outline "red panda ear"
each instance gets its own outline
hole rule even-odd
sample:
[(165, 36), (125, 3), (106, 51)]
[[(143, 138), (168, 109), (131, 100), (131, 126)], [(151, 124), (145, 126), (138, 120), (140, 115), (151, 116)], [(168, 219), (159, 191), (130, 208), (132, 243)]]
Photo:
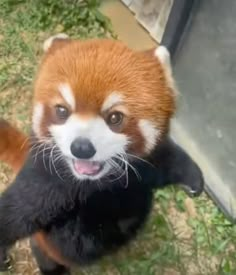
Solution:
[(60, 34), (57, 34), (48, 38), (43, 44), (43, 49), (45, 53), (46, 53), (53, 50), (58, 49), (62, 47), (71, 41), (68, 35), (67, 35), (63, 33), (58, 33)]
[(161, 45), (156, 48), (154, 48), (141, 52), (147, 56), (152, 57), (156, 57), (159, 61), (166, 69), (171, 70), (171, 65), (170, 54), (168, 50), (165, 46), (161, 46)]
[(168, 84), (169, 87), (171, 88), (175, 95), (179, 94), (172, 74), (172, 68), (170, 54), (168, 50), (165, 46), (163, 46), (161, 45), (156, 48), (155, 48), (148, 50), (142, 52), (143, 55), (144, 53), (147, 57), (151, 58), (155, 58), (158, 60), (162, 67), (164, 71)]
[(157, 47), (154, 52), (154, 55), (158, 58), (162, 65), (170, 70), (172, 70), (171, 65), (170, 53), (169, 53), (168, 49), (164, 46), (161, 45)]

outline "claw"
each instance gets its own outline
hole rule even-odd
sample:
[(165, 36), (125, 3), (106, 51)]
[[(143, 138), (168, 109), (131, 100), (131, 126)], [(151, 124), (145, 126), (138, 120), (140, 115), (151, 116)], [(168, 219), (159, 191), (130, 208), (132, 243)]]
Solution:
[(11, 264), (12, 260), (9, 256), (1, 263), (0, 264), (0, 275), (4, 275), (2, 274), (6, 275), (6, 274), (8, 275), (9, 274), (9, 270), (10, 272), (13, 268)]
[(203, 187), (199, 188), (199, 190), (193, 189), (189, 186), (181, 184), (179, 185), (188, 196), (192, 198), (200, 196), (204, 189)]

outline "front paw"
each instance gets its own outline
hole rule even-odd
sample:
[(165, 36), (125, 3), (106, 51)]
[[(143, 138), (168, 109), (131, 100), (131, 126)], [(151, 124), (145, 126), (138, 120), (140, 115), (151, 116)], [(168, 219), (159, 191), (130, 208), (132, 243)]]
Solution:
[(201, 170), (196, 163), (192, 163), (192, 166), (190, 170), (189, 168), (186, 172), (185, 176), (183, 177), (183, 181), (180, 185), (182, 189), (186, 192), (188, 196), (193, 197), (197, 197), (201, 195), (201, 194), (204, 190), (204, 178)]

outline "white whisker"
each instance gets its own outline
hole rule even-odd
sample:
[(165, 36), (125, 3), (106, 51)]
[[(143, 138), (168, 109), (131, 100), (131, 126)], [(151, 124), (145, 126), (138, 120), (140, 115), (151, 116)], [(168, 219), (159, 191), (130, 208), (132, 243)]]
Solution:
[(126, 153), (128, 157), (129, 155), (131, 158), (135, 158), (144, 162), (154, 167), (155, 167), (152, 163), (142, 158), (129, 153)]
[(121, 155), (113, 157), (116, 158), (125, 164), (125, 168), (126, 182), (125, 188), (129, 187), (128, 186), (129, 179), (128, 174), (128, 168), (129, 164), (128, 163), (125, 159), (123, 155)]
[(141, 180), (141, 177), (137, 170), (134, 166), (129, 163), (126, 153), (121, 153), (123, 154), (118, 154), (120, 155), (115, 157), (119, 159), (122, 161), (126, 164), (127, 175), (128, 177), (128, 167), (130, 167), (133, 171), (139, 180)]
[[(115, 171), (115, 174), (119, 174), (118, 175), (118, 177), (114, 179), (114, 181), (119, 180), (125, 173), (125, 171), (122, 166), (118, 165), (119, 164), (114, 161), (115, 160), (109, 159), (107, 162), (110, 164), (113, 169), (112, 168), (110, 174), (114, 174), (113, 172)], [(120, 175), (121, 170), (122, 172)], [(122, 164), (124, 163), (123, 161)]]
[(54, 160), (53, 153), (54, 151), (57, 147), (57, 145), (54, 145), (51, 152), (52, 158), (52, 163), (55, 171), (59, 178), (63, 181), (64, 181), (57, 170), (56, 167)]

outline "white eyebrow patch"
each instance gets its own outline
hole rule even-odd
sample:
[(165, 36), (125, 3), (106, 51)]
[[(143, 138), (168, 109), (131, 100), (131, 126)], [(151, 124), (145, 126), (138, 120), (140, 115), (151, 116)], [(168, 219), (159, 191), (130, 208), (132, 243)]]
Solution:
[(157, 142), (158, 134), (159, 136), (159, 131), (152, 122), (146, 119), (141, 119), (139, 122), (139, 127), (143, 136), (145, 140), (145, 151), (148, 153), (154, 148)]
[(67, 103), (68, 104), (69, 104), (73, 111), (74, 110), (75, 110), (76, 105), (75, 98), (73, 94), (73, 92), (71, 88), (68, 84), (60, 84), (58, 88), (60, 93), (64, 99)]
[(105, 111), (109, 109), (115, 105), (123, 102), (122, 97), (122, 95), (117, 92), (114, 92), (110, 94), (105, 100), (102, 107), (102, 111)]

